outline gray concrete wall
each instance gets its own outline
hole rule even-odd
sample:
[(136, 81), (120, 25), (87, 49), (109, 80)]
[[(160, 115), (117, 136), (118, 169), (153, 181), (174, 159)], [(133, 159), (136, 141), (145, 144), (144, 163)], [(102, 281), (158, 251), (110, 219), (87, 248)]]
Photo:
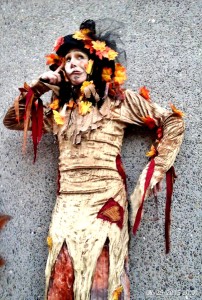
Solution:
[[(152, 100), (169, 109), (168, 102), (174, 102), (177, 107), (185, 112), (186, 130), (184, 142), (175, 164), (178, 177), (175, 186), (172, 206), (171, 253), (164, 255), (164, 225), (165, 185), (159, 197), (158, 221), (153, 220), (156, 214), (154, 201), (151, 197), (145, 204), (145, 213), (136, 237), (131, 236), (130, 251), (131, 300), (154, 299), (201, 299), (200, 281), (201, 259), (200, 255), (201, 233), (200, 219), (201, 215), (201, 158), (200, 154), (201, 146), (201, 67), (202, 52), (201, 45), (200, 11), (202, 7), (202, 1), (182, 1), (116, 0), (92, 1), (69, 0), (61, 1), (37, 0), (1, 0), (0, 39), (1, 62), (0, 97), (0, 120), (18, 93), (18, 89), (25, 81), (29, 82), (37, 77), (46, 69), (44, 55), (51, 52), (53, 43), (58, 36), (76, 31), (82, 19), (90, 18), (111, 17), (124, 22), (123, 38), (128, 57), (128, 87), (136, 90), (144, 84), (151, 90)], [(0, 300), (30, 300), (43, 299), (44, 285), (44, 271), (47, 254), (46, 237), (55, 199), (56, 187), (57, 160), (58, 152), (51, 135), (44, 136), (39, 148), (37, 163), (32, 164), (33, 155), (32, 144), (29, 138), (27, 153), (23, 158), (21, 150), (22, 133), (6, 130), (0, 121), (0, 134), (1, 138), (0, 149), (1, 168), (0, 197), (0, 211), (14, 217), (0, 234), (0, 253), (8, 262), (0, 271)], [(123, 148), (123, 156), (128, 178), (129, 193), (131, 192), (140, 173), (147, 161), (145, 153), (152, 143), (147, 131), (132, 128), (127, 132)]]

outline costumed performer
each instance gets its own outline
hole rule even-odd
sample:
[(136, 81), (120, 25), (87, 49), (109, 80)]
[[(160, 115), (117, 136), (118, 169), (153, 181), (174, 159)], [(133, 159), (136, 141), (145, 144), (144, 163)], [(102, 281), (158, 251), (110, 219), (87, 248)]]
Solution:
[[(28, 130), (32, 130), (32, 135), (35, 159), (38, 144), (43, 133), (50, 132), (57, 136), (59, 148), (59, 182), (58, 193), (47, 240), (49, 249), (46, 271), (46, 284), (45, 299), (52, 300), (66, 299), (85, 300), (107, 299), (111, 300), (130, 299), (128, 272), (128, 243), (129, 239), (128, 224), (128, 205), (126, 189), (126, 176), (122, 166), (120, 153), (125, 129), (130, 124), (147, 127), (156, 130), (156, 139), (148, 154), (149, 162), (141, 174), (136, 187), (131, 196), (132, 218), (134, 222), (133, 233), (137, 230), (141, 219), (143, 203), (145, 199), (152, 190), (157, 188), (165, 174), (170, 187), (168, 195), (167, 220), (166, 225), (167, 253), (169, 249), (168, 237), (169, 231), (169, 203), (172, 192), (172, 184), (174, 176), (173, 164), (183, 139), (184, 125), (181, 112), (172, 105), (171, 112), (151, 102), (148, 90), (144, 86), (138, 93), (122, 88), (126, 77), (126, 70), (119, 60), (122, 52), (117, 49), (115, 40), (112, 32), (106, 31), (100, 35), (96, 30), (94, 20), (86, 20), (80, 26), (80, 30), (73, 34), (58, 38), (54, 46), (55, 53), (46, 56), (49, 65), (51, 70), (43, 74), (29, 86), (26, 82), (20, 90), (20, 94), (15, 100), (14, 104), (8, 111), (4, 119), (4, 124), (8, 129), (24, 130), (24, 139), (23, 146), (25, 150)], [(41, 95), (52, 89), (52, 96), (50, 105), (46, 106), (42, 103)]]

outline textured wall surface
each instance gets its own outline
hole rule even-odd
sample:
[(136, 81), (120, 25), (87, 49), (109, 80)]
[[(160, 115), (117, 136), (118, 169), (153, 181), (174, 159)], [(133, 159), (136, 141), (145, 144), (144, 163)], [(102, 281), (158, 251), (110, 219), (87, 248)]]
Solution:
[[(178, 176), (175, 186), (172, 205), (171, 252), (166, 256), (164, 252), (164, 228), (165, 184), (158, 198), (158, 211), (152, 196), (145, 204), (145, 213), (136, 237), (131, 236), (130, 249), (131, 300), (156, 299), (201, 299), (200, 281), (201, 259), (200, 255), (201, 239), (201, 158), (200, 154), (201, 148), (201, 67), (202, 51), (201, 44), (200, 11), (202, 7), (202, 1), (142, 0), (90, 0), (86, 1), (74, 0), (53, 1), (45, 0), (1, 0), (0, 32), (1, 38), (0, 49), (1, 53), (0, 106), (0, 161), (0, 211), (11, 215), (12, 219), (0, 234), (0, 253), (7, 261), (6, 265), (0, 269), (0, 300), (32, 300), (43, 299), (44, 285), (44, 271), (47, 254), (46, 237), (56, 194), (57, 159), (58, 155), (57, 147), (51, 134), (44, 136), (40, 145), (36, 164), (32, 164), (33, 155), (32, 144), (29, 138), (27, 153), (24, 158), (21, 151), (22, 139), (22, 132), (10, 131), (3, 127), (2, 119), (12, 101), (18, 94), (18, 89), (25, 81), (29, 83), (46, 70), (44, 55), (51, 52), (53, 43), (58, 36), (69, 34), (77, 30), (80, 22), (87, 18), (95, 19), (109, 17), (122, 21), (124, 25), (121, 32), (127, 53), (128, 78), (127, 87), (136, 90), (144, 84), (151, 90), (152, 100), (169, 109), (169, 102), (173, 102), (177, 107), (185, 112), (186, 131), (183, 145), (175, 163), (176, 172)], [(126, 133), (123, 149), (123, 158), (128, 177), (128, 188), (131, 193), (139, 175), (147, 161), (145, 153), (150, 148), (151, 140), (148, 132), (138, 128), (131, 128)], [(158, 221), (154, 220), (158, 213)]]

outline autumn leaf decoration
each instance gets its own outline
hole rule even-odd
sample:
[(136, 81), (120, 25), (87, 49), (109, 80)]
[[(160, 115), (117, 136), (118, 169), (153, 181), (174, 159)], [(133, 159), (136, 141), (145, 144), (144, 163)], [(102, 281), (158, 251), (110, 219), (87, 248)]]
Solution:
[(148, 157), (155, 157), (157, 155), (157, 151), (154, 145), (152, 145), (150, 149), (151, 150), (147, 152), (146, 155)]
[(46, 65), (50, 65), (55, 64), (59, 66), (63, 63), (64, 59), (65, 58), (61, 57), (54, 53), (50, 53), (52, 54), (45, 55), (46, 59)]
[(91, 109), (92, 103), (88, 101), (80, 101), (78, 104), (79, 114), (82, 115), (86, 115), (89, 111), (90, 113)]
[(57, 110), (53, 110), (53, 113), (54, 119), (57, 125), (64, 125), (64, 121), (65, 122), (64, 116), (61, 115)]
[(170, 103), (170, 106), (172, 110), (175, 115), (181, 118), (184, 116), (184, 113), (180, 110), (175, 107), (174, 104)]
[(114, 82), (120, 84), (120, 85), (124, 83), (124, 82), (127, 78), (126, 74), (126, 70), (125, 67), (123, 67), (120, 63), (116, 63), (115, 66), (115, 73)]
[(55, 99), (52, 103), (49, 104), (49, 107), (53, 110), (57, 110), (59, 107), (59, 99)]
[(148, 126), (149, 129), (152, 129), (156, 127), (156, 125), (155, 120), (148, 115), (145, 117), (141, 117), (142, 121), (144, 122), (146, 126)]
[(119, 286), (113, 293), (112, 297), (114, 297), (111, 299), (115, 300), (119, 300), (122, 292), (123, 291), (123, 287), (121, 286)]
[(90, 30), (88, 29), (81, 29), (80, 31), (76, 31), (74, 35), (73, 36), (74, 39), (81, 40), (83, 41), (84, 45), (85, 48), (88, 49), (91, 54), (95, 52), (95, 56), (96, 55), (102, 60), (103, 58), (107, 58), (109, 60), (113, 60), (118, 56), (118, 52), (117, 52), (106, 45), (105, 41), (101, 41), (97, 40), (96, 41), (92, 40), (90, 36), (89, 37)]
[(150, 101), (150, 91), (144, 86), (139, 89), (139, 93), (145, 100)]
[(112, 69), (107, 67), (105, 67), (104, 69), (103, 67), (102, 76), (102, 80), (107, 81), (105, 82), (110, 82), (111, 81)]
[(91, 74), (92, 73), (92, 69), (94, 62), (91, 58), (88, 62), (87, 66), (86, 67), (86, 72), (87, 74)]
[(64, 42), (64, 37), (60, 36), (61, 37), (58, 37), (54, 44), (54, 48), (52, 49), (55, 51), (57, 51)]
[[(10, 216), (6, 215), (0, 215), (0, 231), (2, 229), (11, 218)], [(1, 257), (0, 258), (0, 267), (2, 267), (5, 263), (4, 259)]]

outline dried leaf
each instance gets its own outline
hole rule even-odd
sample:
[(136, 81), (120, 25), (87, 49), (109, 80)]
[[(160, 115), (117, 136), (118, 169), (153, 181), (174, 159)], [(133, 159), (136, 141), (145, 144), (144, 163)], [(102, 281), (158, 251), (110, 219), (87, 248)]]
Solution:
[(174, 114), (181, 118), (184, 116), (184, 113), (180, 110), (175, 107), (174, 104), (170, 103), (170, 106)]
[(149, 127), (149, 129), (153, 129), (156, 125), (155, 120), (148, 115), (145, 117), (141, 117), (142, 121), (146, 124), (145, 125)]
[(145, 100), (150, 101), (150, 93), (149, 95), (150, 91), (144, 86), (140, 88), (139, 93)]

